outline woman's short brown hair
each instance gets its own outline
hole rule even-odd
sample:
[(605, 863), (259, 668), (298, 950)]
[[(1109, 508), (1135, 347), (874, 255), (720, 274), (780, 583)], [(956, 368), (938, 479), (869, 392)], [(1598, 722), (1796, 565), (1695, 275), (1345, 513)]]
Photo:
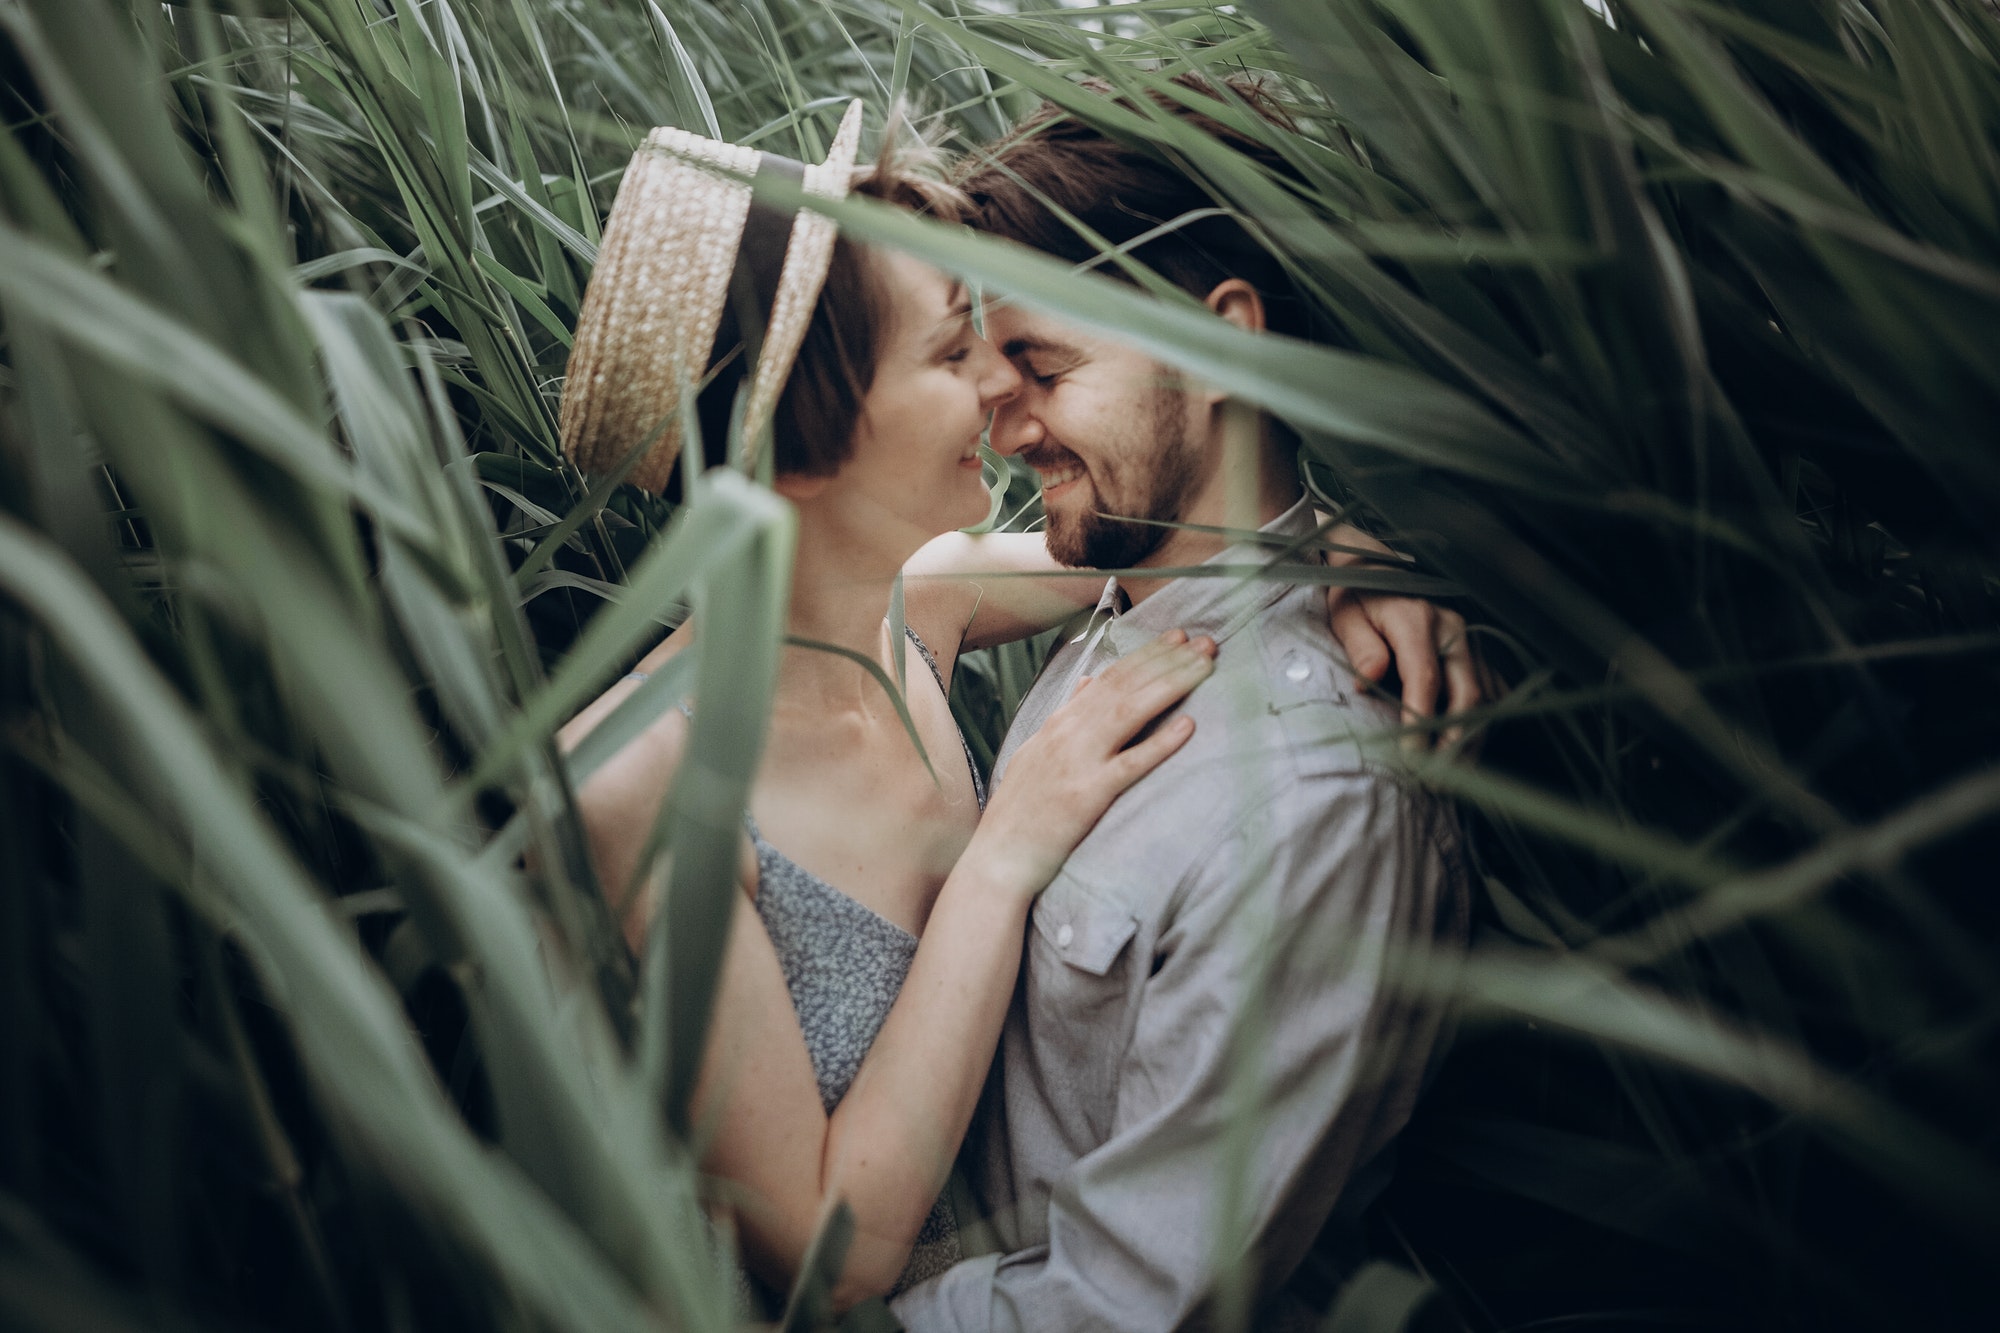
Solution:
[[(836, 472), (849, 457), (864, 398), (874, 379), (880, 342), (887, 330), (889, 305), (868, 249), (843, 235), (836, 239), (824, 285), (772, 419), (773, 467), (779, 475), (827, 476)], [(860, 168), (850, 192), (951, 222), (963, 219), (964, 197), (958, 190), (922, 172), (929, 159), (919, 150), (885, 151), (875, 166)], [(745, 373), (745, 357), (739, 352), (733, 317), (727, 315), (715, 346), (723, 358), (697, 401), (705, 464), (713, 467), (725, 461), (731, 413)], [(678, 499), (678, 476), (668, 494)]]

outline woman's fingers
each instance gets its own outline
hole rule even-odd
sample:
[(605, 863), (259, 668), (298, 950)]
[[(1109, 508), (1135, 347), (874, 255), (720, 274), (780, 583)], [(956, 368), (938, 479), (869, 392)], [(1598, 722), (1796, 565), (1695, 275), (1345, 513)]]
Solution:
[(1115, 692), (1102, 695), (1084, 721), (1103, 753), (1110, 754), (1120, 749), (1162, 712), (1180, 701), (1213, 672), (1215, 647), (1214, 641), (1205, 637), (1187, 642), (1163, 645), (1155, 652), (1140, 651), (1120, 660), (1117, 678), (1108, 670), (1100, 681), (1115, 685)]
[(1369, 562), (1374, 556), (1396, 556), (1395, 551), (1376, 537), (1351, 524), (1341, 523), (1330, 530), (1325, 536), (1330, 547), (1343, 549), (1331, 549), (1325, 552), (1326, 563), (1336, 568)]
[[(1155, 638), (1119, 658), (1096, 676), (1084, 678), (1088, 682), (1094, 682), (1095, 691), (1091, 703), (1093, 709), (1102, 710), (1115, 707), (1118, 699), (1127, 698), (1157, 676), (1202, 649), (1189, 643), (1185, 632), (1175, 629)], [(1197, 642), (1207, 645), (1206, 651), (1212, 656), (1213, 642), (1205, 639)], [(1084, 688), (1081, 682), (1073, 698), (1081, 697)]]
[[(1378, 625), (1392, 646), (1402, 686), (1402, 722), (1408, 727), (1434, 715), (1442, 679), (1435, 628), (1438, 610), (1431, 604), (1417, 599), (1399, 598), (1395, 614), (1378, 617)], [(1419, 749), (1428, 746), (1428, 737), (1415, 730), (1404, 737), (1404, 748)]]
[(1214, 671), (1213, 644), (1206, 653), (1198, 646), (1209, 641), (1200, 640), (1163, 660), (1143, 683), (1135, 687), (1128, 699), (1126, 709), (1128, 725), (1115, 740), (1120, 747), (1135, 733), (1165, 710), (1181, 701)]
[(1191, 717), (1180, 715), (1168, 721), (1150, 736), (1119, 752), (1112, 762), (1112, 770), (1118, 781), (1118, 792), (1123, 791), (1155, 768), (1169, 756), (1183, 746), (1194, 733), (1196, 725)]
[(1348, 588), (1334, 588), (1329, 597), (1329, 626), (1354, 671), (1368, 682), (1379, 682), (1387, 672), (1393, 656), (1390, 646), (1370, 620), (1368, 608), (1363, 599)]
[(1121, 657), (1105, 669), (1098, 678), (1111, 683), (1123, 683), (1137, 674), (1142, 673), (1187, 644), (1187, 636), (1184, 630), (1176, 628), (1167, 631)]
[[(1357, 616), (1335, 607), (1334, 629), (1358, 674), (1372, 681), (1385, 675), (1387, 663), (1375, 654), (1392, 657), (1401, 682), (1401, 719), (1405, 726), (1414, 727), (1436, 714), (1441, 693), (1449, 699), (1454, 713), (1478, 703), (1476, 676), (1461, 676), (1452, 660), (1449, 644), (1464, 642), (1464, 618), (1423, 599), (1387, 594), (1362, 594), (1353, 600), (1363, 613)], [(1402, 739), (1406, 749), (1426, 749), (1430, 739), (1421, 731), (1412, 730)], [(1367, 646), (1360, 660), (1348, 646), (1349, 638)], [(1474, 688), (1470, 703), (1459, 704), (1468, 683)]]
[(1000, 838), (1024, 885), (1036, 892), (1117, 796), (1181, 745), (1194, 728), (1191, 721), (1173, 719), (1128, 752), (1123, 749), (1135, 734), (1212, 673), (1215, 644), (1206, 637), (1192, 641), (1176, 630), (1125, 655), (1079, 689), (1016, 755), (989, 805), (978, 836)]
[[(1487, 690), (1463, 617), (1453, 611), (1440, 616), (1439, 645), (1447, 683), (1447, 709), (1451, 716), (1463, 714), (1486, 702)], [(1447, 747), (1456, 746), (1464, 737), (1463, 725), (1454, 725), (1444, 732), (1440, 742)]]

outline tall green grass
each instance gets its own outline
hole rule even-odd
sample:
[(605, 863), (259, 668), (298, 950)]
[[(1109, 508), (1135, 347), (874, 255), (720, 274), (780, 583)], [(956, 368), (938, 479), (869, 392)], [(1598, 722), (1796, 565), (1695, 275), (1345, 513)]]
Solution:
[[(784, 508), (739, 476), (709, 476), (680, 509), (575, 475), (556, 449), (555, 406), (569, 332), (620, 168), (646, 127), (671, 123), (816, 157), (846, 96), (913, 101), (969, 151), (1044, 98), (1187, 166), (1270, 244), (1341, 337), (1323, 348), (1242, 337), (1113, 283), (857, 203), (842, 224), (1141, 343), (1293, 421), (1314, 483), (1454, 586), (1513, 690), (1487, 710), (1484, 759), (1420, 769), (1475, 812), (1482, 926), (1463, 984), (1464, 1034), (1411, 1131), (1374, 1240), (1383, 1258), (1341, 1296), (1331, 1327), (1976, 1326), (1993, 1312), (1980, 1264), (2000, 1248), (1994, 915), (2000, 362), (2000, 18), (1985, 0), (1608, 0), (1273, 0), (1251, 5), (615, 0), (261, 0), (258, 4), (0, 0), (8, 133), (0, 137), (0, 713), (0, 1005), (0, 1310), (27, 1326), (725, 1327), (732, 1297), (679, 1114), (705, 1012), (734, 836), (781, 632), (790, 533)], [(667, 804), (671, 907), (635, 976), (584, 864), (569, 794), (580, 772), (692, 687), (705, 799)], [(1225, 111), (1293, 166), (1277, 178), (1229, 156), (1137, 97), (1182, 69), (1263, 72), (1294, 111), (1294, 129)], [(656, 678), (566, 766), (551, 731), (688, 605), (724, 628), (683, 673)], [(993, 735), (1030, 674), (1023, 651), (970, 660), (959, 708)]]

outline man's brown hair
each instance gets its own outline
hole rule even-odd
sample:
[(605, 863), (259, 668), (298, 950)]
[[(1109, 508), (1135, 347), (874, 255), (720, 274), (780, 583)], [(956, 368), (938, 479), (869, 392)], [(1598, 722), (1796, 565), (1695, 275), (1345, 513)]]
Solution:
[[(966, 159), (958, 183), (970, 201), (970, 224), (1080, 265), (1097, 258), (1099, 251), (1063, 214), (1067, 214), (1116, 247), (1188, 214), (1216, 207), (1217, 201), (1202, 184), (1152, 145), (1128, 144), (1047, 101), (997, 144)], [(1211, 216), (1182, 225), (1129, 251), (1134, 257), (1199, 300), (1231, 276), (1251, 282), (1265, 302), (1267, 327), (1297, 337), (1313, 336), (1311, 312), (1278, 260), (1232, 216)], [(1285, 178), (1296, 178), (1296, 171), (1270, 147), (1162, 91), (1148, 91), (1150, 102)], [(1264, 85), (1246, 77), (1232, 77), (1225, 82), (1233, 95), (1273, 124), (1291, 130), (1293, 123)], [(1181, 88), (1220, 101), (1216, 87), (1198, 75), (1182, 74), (1171, 81)], [(1097, 270), (1131, 280), (1115, 262), (1103, 261)], [(1081, 86), (1108, 96), (1115, 90), (1099, 79)]]

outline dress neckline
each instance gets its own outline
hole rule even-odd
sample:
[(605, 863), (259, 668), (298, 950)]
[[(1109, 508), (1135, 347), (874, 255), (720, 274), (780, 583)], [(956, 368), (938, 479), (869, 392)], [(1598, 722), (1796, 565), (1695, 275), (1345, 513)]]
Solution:
[(806, 882), (865, 914), (900, 937), (915, 943), (918, 936), (854, 896), (802, 866), (764, 838), (754, 819), (746, 809), (745, 825), (758, 857), (760, 869), (757, 903), (764, 901), (766, 887), (763, 866), (767, 857), (781, 863)]
[[(762, 866), (767, 856), (788, 867), (804, 880), (865, 914), (900, 937), (914, 943), (919, 937), (844, 890), (806, 869), (765, 838), (747, 807), (744, 811), (744, 823), (758, 857), (760, 867), (758, 903), (764, 898)], [(954, 716), (953, 728), (961, 744), (979, 810), (983, 813), (987, 799), (987, 790), (969, 743)], [(912, 626), (904, 626), (907, 639), (916, 648), (949, 705), (948, 689), (932, 652)], [(693, 716), (692, 704), (684, 696), (678, 703), (679, 710), (691, 720)]]

